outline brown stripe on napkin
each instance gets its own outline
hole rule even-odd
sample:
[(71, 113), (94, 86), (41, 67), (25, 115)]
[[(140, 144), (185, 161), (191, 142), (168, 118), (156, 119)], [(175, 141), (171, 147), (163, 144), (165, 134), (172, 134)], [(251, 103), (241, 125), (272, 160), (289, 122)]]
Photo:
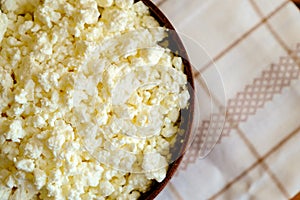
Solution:
[[(295, 136), (300, 131), (300, 127), (297, 128), (297, 129), (290, 133), (287, 137), (282, 140), (263, 156), (257, 159), (257, 161), (235, 178), (230, 182), (225, 185), (220, 191), (216, 193), (210, 198), (208, 199), (215, 199), (225, 192), (227, 190), (233, 185), (248, 174), (251, 171), (259, 165), (261, 164), (277, 150), (279, 149)], [(298, 198), (300, 197), (300, 194), (299, 193)], [(285, 194), (285, 195), (286, 196), (288, 194)], [(287, 192), (283, 192), (285, 193)], [(294, 200), (293, 198), (292, 200)]]
[[(226, 120), (224, 125), (223, 123), (224, 117), (221, 113), (217, 114), (213, 114), (210, 120), (203, 121), (198, 130), (199, 132), (196, 136), (189, 150), (184, 157), (180, 169), (185, 170), (189, 164), (194, 163), (198, 159), (202, 152), (200, 151), (205, 151), (216, 143), (218, 139), (216, 136), (215, 131), (221, 129), (223, 125), (222, 137), (227, 136), (233, 128), (237, 128), (240, 123), (244, 122), (252, 115), (253, 115), (268, 102), (272, 100), (274, 96), (281, 93), (283, 89), (290, 86), (293, 80), (296, 80), (300, 78), (300, 69), (299, 65), (300, 59), (300, 42), (293, 51), (287, 56), (280, 58), (278, 64), (271, 64), (270, 68), (262, 72), (261, 76), (255, 79), (252, 84), (246, 86), (244, 91), (238, 93), (235, 98), (229, 100), (226, 109)], [(206, 137), (210, 137), (204, 147), (203, 148), (204, 137), (206, 140)]]
[[(286, 45), (282, 38), (278, 35), (274, 29), (270, 24), (270, 22), (269, 24), (267, 20), (266, 23), (265, 21), (266, 26), (269, 30), (280, 45), (289, 53), (291, 53), (291, 49)], [(263, 17), (263, 13), (262, 12), (254, 0), (249, 0), (254, 9), (260, 17)], [(287, 2), (289, 2), (288, 0)]]
[(255, 31), (260, 27), (266, 23), (266, 22), (283, 8), (290, 2), (288, 1), (286, 1), (283, 3), (277, 8), (265, 17), (262, 18), (259, 23), (246, 32), (240, 37), (237, 39), (231, 44), (217, 55), (209, 62), (204, 65), (199, 71), (195, 73), (195, 77), (199, 76), (202, 73), (210, 67), (216, 62), (226, 55), (226, 54), (240, 43), (244, 40)]
[[(195, 138), (189, 150), (185, 155), (178, 175), (171, 182), (172, 188), (168, 187), (166, 193), (170, 192), (175, 199), (190, 199), (194, 196), (198, 199), (236, 199), (247, 198), (270, 199), (283, 199), (300, 200), (299, 175), (297, 171), (300, 164), (292, 158), (298, 155), (297, 143), (300, 139), (300, 121), (297, 112), (300, 108), (297, 103), (299, 99), (300, 69), (300, 39), (297, 35), (300, 25), (296, 19), (300, 20), (297, 10), (291, 1), (285, 0), (275, 0), (271, 2), (267, 0), (255, 0), (241, 1), (230, 0), (232, 8), (238, 3), (237, 10), (244, 10), (246, 15), (249, 19), (238, 20), (240, 24), (233, 20), (243, 13), (232, 9), (227, 4), (214, 0), (209, 2), (193, 0), (187, 1), (186, 10), (181, 8), (186, 5), (179, 0), (158, 0), (162, 7), (177, 24), (178, 29), (187, 28), (187, 34), (193, 35), (191, 31), (198, 31), (197, 27), (189, 28), (194, 23), (205, 28), (209, 31), (213, 31), (211, 36), (203, 33), (204, 38), (209, 37), (206, 44), (214, 46), (209, 49), (212, 61), (199, 66), (200, 72), (194, 76), (198, 79), (202, 78), (200, 74), (210, 74), (215, 62), (222, 73), (226, 70), (226, 66), (230, 70), (239, 70), (231, 74), (234, 78), (230, 81), (230, 73), (224, 74), (228, 97), (225, 117), (221, 112), (226, 109), (220, 105), (217, 91), (210, 95), (211, 100), (219, 109), (202, 118)], [(207, 152), (217, 141), (220, 143), (208, 158), (197, 162), (201, 151)], [(191, 16), (186, 24), (180, 23), (180, 19), (175, 16), (174, 11), (178, 11), (179, 15)], [(227, 19), (229, 26), (228, 30), (235, 34), (234, 38), (221, 32), (227, 25), (221, 16)], [(223, 126), (222, 134), (223, 140), (218, 140), (218, 134), (213, 134)], [(248, 77), (242, 74), (240, 80), (238, 72), (243, 72), (244, 68), (250, 72)], [(196, 40), (202, 41), (200, 30), (205, 32), (204, 28), (199, 28), (199, 36)], [(240, 86), (231, 88), (230, 88), (234, 80)], [(222, 9), (231, 12), (219, 14)], [(209, 21), (219, 28), (213, 28), (208, 22)], [(214, 38), (220, 47), (215, 48)], [(229, 60), (237, 58), (236, 63)], [(220, 31), (219, 34), (212, 34), (216, 31)], [(229, 156), (232, 148), (233, 156)], [(248, 62), (243, 67), (243, 61)], [(299, 0), (293, 2), (300, 4)], [(234, 21), (231, 27), (230, 21)], [(248, 20), (251, 25), (247, 26)], [(198, 184), (199, 190), (195, 189)], [(201, 23), (195, 21), (200, 19)]]

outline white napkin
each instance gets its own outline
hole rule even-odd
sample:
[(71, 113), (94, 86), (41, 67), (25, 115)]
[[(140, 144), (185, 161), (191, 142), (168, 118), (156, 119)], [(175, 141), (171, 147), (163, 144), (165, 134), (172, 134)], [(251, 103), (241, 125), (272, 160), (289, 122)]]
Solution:
[[(214, 0), (156, 0), (157, 4), (173, 23), (179, 33), (193, 40), (203, 47), (216, 64), (211, 63), (209, 57), (202, 57), (197, 55), (192, 47), (187, 45), (192, 63), (197, 69), (205, 80), (211, 94), (206, 97), (212, 101), (214, 106), (220, 110), (200, 109), (202, 117), (199, 132), (209, 130), (203, 126), (203, 121), (210, 122), (210, 125), (218, 126), (219, 119), (211, 118), (222, 115), (226, 109), (226, 121), (221, 140), (207, 157), (200, 159), (197, 149), (201, 143), (201, 138), (197, 140), (185, 157), (178, 174), (171, 181), (166, 188), (157, 198), (162, 200), (171, 199), (259, 199), (288, 199), (300, 192), (300, 47), (300, 14), (298, 9), (292, 2), (284, 0), (228, 0), (224, 1)], [(201, 95), (200, 104), (207, 104), (205, 95)], [(216, 79), (220, 76), (223, 81), (223, 85)]]

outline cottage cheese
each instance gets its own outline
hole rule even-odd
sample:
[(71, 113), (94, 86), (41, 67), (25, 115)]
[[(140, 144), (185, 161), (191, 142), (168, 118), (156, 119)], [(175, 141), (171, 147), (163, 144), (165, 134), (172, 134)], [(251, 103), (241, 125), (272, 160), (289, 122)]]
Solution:
[(188, 106), (189, 94), (186, 87), (187, 82), (181, 58), (174, 56), (169, 50), (157, 45), (166, 35), (165, 31), (150, 14), (148, 8), (141, 2), (136, 3), (132, 0), (82, 0), (78, 1), (66, 0), (53, 1), (49, 0), (0, 0), (0, 196), (1, 200), (62, 199), (136, 199), (148, 189), (153, 180), (161, 181), (165, 178), (170, 156), (170, 148), (175, 140), (178, 129), (176, 125), (180, 110)]

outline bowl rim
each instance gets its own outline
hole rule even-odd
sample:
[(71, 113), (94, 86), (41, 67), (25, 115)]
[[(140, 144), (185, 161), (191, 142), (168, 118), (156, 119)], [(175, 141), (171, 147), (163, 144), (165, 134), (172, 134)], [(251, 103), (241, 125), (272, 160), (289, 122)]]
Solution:
[(194, 113), (194, 103), (195, 95), (194, 91), (195, 89), (193, 75), (192, 70), (192, 66), (189, 59), (188, 54), (181, 39), (180, 38), (176, 30), (172, 24), (166, 16), (152, 1), (148, 0), (135, 0), (134, 3), (141, 1), (149, 8), (152, 17), (153, 17), (158, 21), (160, 25), (164, 27), (168, 30), (173, 30), (168, 32), (168, 40), (171, 41), (172, 47), (170, 49), (182, 58), (184, 67), (184, 72), (187, 76), (187, 80), (189, 85), (188, 89), (190, 94), (189, 107), (182, 116), (188, 116), (187, 119), (184, 119), (184, 127), (185, 133), (179, 138), (177, 138), (175, 146), (177, 147), (175, 150), (175, 156), (176, 158), (169, 166), (166, 177), (162, 182), (153, 181), (153, 183), (149, 190), (141, 195), (139, 199), (148, 200), (154, 199), (166, 186), (171, 179), (176, 173), (186, 151), (190, 143), (191, 138), (192, 124)]

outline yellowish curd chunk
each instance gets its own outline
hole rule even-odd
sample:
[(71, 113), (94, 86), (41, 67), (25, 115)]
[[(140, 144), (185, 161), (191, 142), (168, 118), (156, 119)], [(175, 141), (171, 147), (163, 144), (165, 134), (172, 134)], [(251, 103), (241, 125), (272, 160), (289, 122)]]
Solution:
[(6, 15), (7, 14), (2, 13), (0, 9), (0, 42), (2, 41), (5, 33), (7, 29), (8, 23), (8, 19)]
[(187, 78), (185, 74), (182, 59), (160, 44), (167, 36), (167, 30), (152, 17), (148, 8), (142, 1), (124, 0), (0, 0), (0, 200), (64, 200), (117, 199), (121, 200), (136, 199), (149, 190), (153, 181), (162, 182), (166, 176), (171, 156), (171, 150), (180, 131), (179, 123), (180, 110), (188, 108), (190, 95), (187, 89)]

